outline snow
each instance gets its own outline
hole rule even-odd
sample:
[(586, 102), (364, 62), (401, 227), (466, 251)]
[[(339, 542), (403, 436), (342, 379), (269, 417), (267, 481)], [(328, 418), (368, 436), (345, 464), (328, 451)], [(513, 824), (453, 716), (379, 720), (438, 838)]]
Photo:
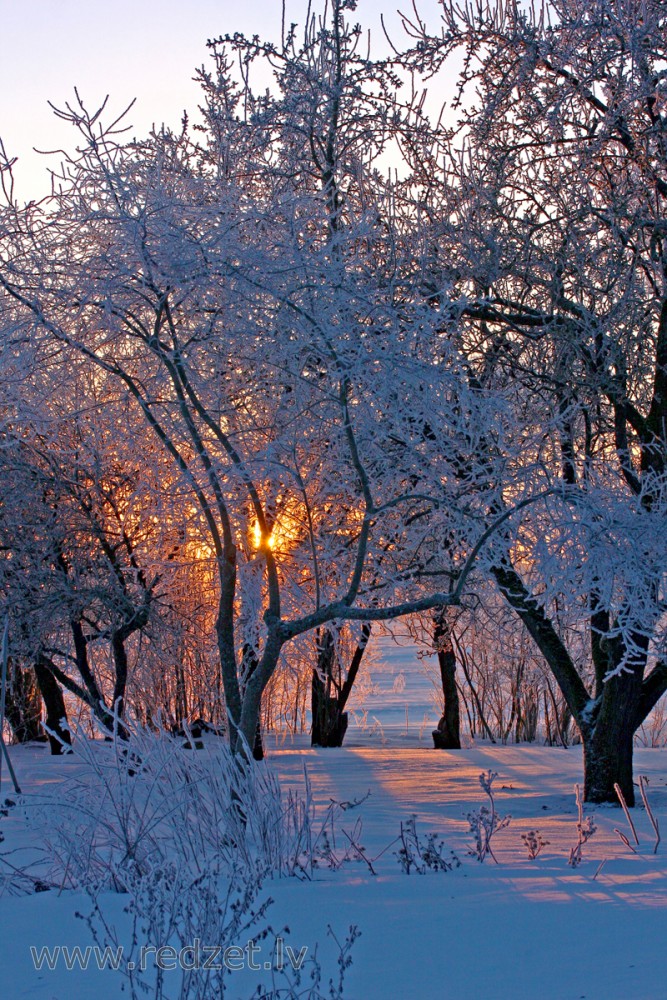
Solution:
[[(461, 751), (434, 751), (429, 734), (438, 718), (428, 664), (418, 663), (414, 646), (397, 646), (386, 636), (377, 641), (366, 682), (351, 704), (351, 722), (344, 749), (310, 749), (306, 734), (290, 739), (268, 737), (269, 766), (276, 769), (284, 787), (302, 788), (305, 766), (321, 816), (330, 802), (367, 798), (341, 821), (349, 832), (359, 816), (364, 824), (358, 839), (378, 875), (361, 862), (351, 862), (334, 872), (322, 867), (313, 880), (275, 879), (264, 886), (273, 903), (269, 911), (270, 924), (295, 950), (316, 945), (327, 977), (335, 972), (337, 950), (326, 931), (330, 925), (341, 942), (353, 924), (361, 930), (345, 982), (345, 1000), (443, 997), (459, 1000), (665, 1000), (667, 988), (662, 952), (667, 901), (667, 842), (653, 856), (653, 830), (642, 807), (632, 813), (641, 841), (636, 855), (625, 847), (613, 827), (631, 835), (620, 808), (586, 807), (598, 830), (583, 850), (583, 862), (575, 870), (568, 865), (569, 850), (577, 840), (574, 785), (582, 780), (581, 749), (477, 743)], [(91, 904), (84, 894), (54, 890), (26, 896), (0, 895), (0, 953), (3, 999), (116, 1000), (122, 981), (117, 972), (96, 970), (34, 969), (29, 946), (87, 946), (93, 939), (77, 912), (89, 913)], [(416, 814), (419, 835), (437, 831), (462, 862), (460, 867), (448, 873), (404, 874), (395, 855), (400, 824)], [(77, 758), (51, 758), (46, 747), (34, 745), (10, 750), (25, 795), (51, 788), (67, 793), (67, 783), (82, 768)], [(499, 773), (494, 783), (497, 811), (513, 819), (493, 840), (498, 866), (489, 858), (481, 865), (468, 853), (474, 844), (465, 815), (485, 802), (478, 775), (489, 770)], [(667, 749), (637, 749), (634, 773), (648, 775), (650, 804), (667, 831)], [(8, 860), (18, 865), (39, 857), (39, 846), (22, 810), (15, 808), (0, 820)], [(257, 983), (248, 970), (230, 975), (229, 997), (248, 998)], [(104, 913), (122, 929), (126, 898), (108, 893), (103, 897)], [(548, 843), (537, 859), (530, 861), (520, 834), (537, 829)], [(5, 768), (1, 799), (12, 795)]]
[[(337, 872), (322, 869), (314, 881), (276, 880), (265, 886), (274, 900), (269, 919), (276, 931), (289, 924), (287, 939), (295, 949), (318, 942), (322, 960), (334, 962), (336, 953), (326, 934), (330, 923), (341, 941), (352, 923), (361, 930), (346, 981), (346, 998), (461, 997), (500, 1000), (580, 1000), (658, 1000), (667, 996), (662, 948), (667, 881), (664, 847), (654, 856), (650, 823), (642, 810), (635, 810), (641, 853), (633, 856), (612, 830), (616, 826), (629, 833), (620, 809), (596, 807), (597, 832), (584, 849), (584, 862), (574, 870), (567, 865), (568, 850), (576, 840), (574, 785), (581, 777), (580, 749), (482, 745), (452, 753), (387, 744), (379, 748), (356, 745), (353, 733), (349, 747), (338, 750), (315, 750), (302, 746), (275, 748), (269, 754), (285, 785), (300, 785), (305, 763), (319, 804), (370, 795), (342, 825), (350, 830), (358, 814), (364, 819), (360, 841), (379, 874), (374, 877), (363, 863), (349, 863)], [(88, 928), (74, 913), (91, 908), (85, 895), (52, 891), (21, 897), (4, 893), (0, 901), (0, 956), (5, 1000), (32, 997), (106, 1000), (119, 996), (121, 979), (111, 971), (34, 970), (28, 946), (90, 944)], [(394, 855), (395, 844), (383, 853), (409, 815), (417, 814), (418, 832), (438, 831), (461, 859), (461, 867), (450, 872), (404, 875)], [(487, 860), (482, 866), (466, 853), (472, 844), (464, 814), (483, 802), (478, 775), (489, 768), (496, 771), (497, 811), (513, 815), (511, 825), (497, 834), (498, 866)], [(13, 748), (12, 757), (26, 795), (57, 781), (67, 795), (67, 779), (79, 765), (75, 759), (50, 758), (45, 748)], [(666, 751), (638, 750), (637, 773), (649, 775), (650, 800), (658, 816), (667, 824)], [(14, 809), (1, 821), (7, 849), (35, 850), (21, 811)], [(537, 827), (549, 844), (535, 861), (529, 861), (520, 833)], [(249, 973), (232, 974), (230, 995), (250, 996)], [(124, 899), (107, 894), (104, 908), (122, 924)]]

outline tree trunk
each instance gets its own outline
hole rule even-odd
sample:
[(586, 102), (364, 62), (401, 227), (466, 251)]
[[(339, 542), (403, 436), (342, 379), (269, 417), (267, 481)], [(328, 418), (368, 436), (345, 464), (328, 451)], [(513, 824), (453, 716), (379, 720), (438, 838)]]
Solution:
[(370, 623), (364, 623), (361, 636), (354, 653), (344, 682), (336, 681), (334, 674), (336, 655), (335, 643), (330, 631), (326, 631), (322, 642), (318, 644), (318, 662), (312, 676), (311, 701), (312, 728), (311, 735), (311, 745), (323, 747), (341, 747), (348, 727), (349, 716), (345, 708), (355, 682), (371, 633), (372, 627)]
[[(255, 651), (249, 643), (245, 643), (243, 651), (243, 661), (242, 670), (246, 683), (252, 676), (259, 665)], [(252, 749), (253, 760), (260, 761), (264, 759), (264, 751), (261, 724), (261, 718), (258, 717)]]
[(185, 672), (183, 664), (183, 650), (179, 648), (177, 659), (174, 666), (175, 676), (175, 702), (174, 704), (176, 721), (180, 723), (188, 717), (188, 705)]
[(584, 801), (598, 803), (607, 802), (618, 803), (618, 799), (613, 785), (618, 782), (628, 806), (635, 805), (634, 788), (632, 778), (634, 732), (626, 730), (611, 735), (603, 728), (596, 729), (592, 736), (584, 739)]
[(124, 740), (129, 736), (122, 724), (117, 726), (113, 711), (109, 710), (90, 665), (88, 655), (88, 642), (81, 621), (73, 618), (70, 623), (74, 642), (76, 663), (80, 675), (84, 683), (87, 694), (86, 700), (93, 713), (106, 729), (111, 733), (117, 728), (119, 736)]
[(261, 740), (260, 717), (262, 696), (266, 686), (276, 670), (284, 641), (280, 636), (278, 628), (270, 626), (260, 661), (254, 654), (252, 669), (244, 679), (242, 701), (242, 708), (238, 730), (242, 743), (242, 747), (232, 746), (233, 750), (240, 749), (243, 756), (247, 756), (244, 747), (248, 747), (254, 760), (262, 759), (264, 755), (263, 746)]
[(118, 719), (123, 718), (125, 706), (125, 696), (128, 674), (128, 666), (127, 653), (125, 647), (125, 630), (121, 629), (113, 632), (111, 642), (115, 671), (115, 680), (113, 698), (113, 706), (114, 712)]
[(64, 746), (71, 746), (71, 738), (67, 723), (66, 710), (62, 691), (52, 673), (39, 659), (35, 666), (35, 673), (40, 692), (46, 709), (46, 717), (45, 724), (52, 755), (61, 755), (64, 751)]
[[(508, 601), (519, 615), (544, 656), (578, 726), (584, 747), (584, 798), (588, 803), (619, 802), (613, 786), (618, 782), (628, 806), (634, 805), (635, 799), (632, 777), (633, 739), (635, 731), (667, 686), (667, 665), (660, 662), (644, 682), (645, 652), (635, 656), (635, 665), (605, 679), (606, 672), (623, 663), (622, 647), (598, 643), (598, 654), (593, 655), (598, 680), (595, 698), (591, 698), (552, 622), (511, 565), (493, 567), (494, 575)], [(640, 636), (636, 644), (641, 649), (646, 640)]]
[(44, 735), (41, 723), (41, 698), (32, 670), (26, 670), (10, 658), (7, 682), (5, 714), (16, 742), (21, 743), (44, 740)]
[(456, 657), (451, 637), (451, 631), (446, 619), (446, 613), (443, 608), (434, 618), (434, 642), (437, 652), (444, 702), (444, 711), (436, 729), (432, 733), (435, 749), (460, 749), (460, 705), (456, 677)]
[(617, 782), (629, 807), (635, 803), (633, 779), (633, 751), (634, 735), (637, 725), (639, 699), (641, 692), (641, 677), (632, 673), (624, 673), (619, 676), (610, 677), (604, 684), (598, 713), (592, 726), (580, 724), (584, 749), (584, 801), (599, 803), (604, 802), (619, 803), (614, 786)]
[(340, 711), (338, 697), (327, 697), (325, 687), (316, 671), (313, 671), (312, 686), (312, 722), (311, 745), (328, 748), (342, 746), (348, 725), (348, 713)]
[(338, 747), (342, 746), (348, 723), (348, 714), (340, 709), (338, 694), (331, 695), (332, 687), (335, 691), (333, 674), (336, 655), (335, 644), (331, 633), (327, 630), (322, 641), (318, 645), (318, 661), (312, 675), (312, 687), (311, 706), (312, 722), (311, 745), (322, 747)]
[(255, 732), (255, 737), (252, 751), (254, 760), (259, 761), (263, 760), (265, 755), (264, 752), (262, 732), (261, 725), (261, 721), (258, 720)]
[(241, 722), (242, 704), (235, 650), (234, 622), (235, 618), (234, 604), (236, 585), (236, 560), (235, 553), (229, 553), (228, 558), (218, 560), (220, 589), (216, 630), (219, 660), (226, 706), (230, 747), (235, 751)]

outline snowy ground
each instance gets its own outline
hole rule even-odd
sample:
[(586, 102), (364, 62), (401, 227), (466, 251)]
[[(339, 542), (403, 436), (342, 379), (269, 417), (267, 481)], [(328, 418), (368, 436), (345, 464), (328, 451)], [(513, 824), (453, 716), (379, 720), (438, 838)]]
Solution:
[[(271, 749), (271, 762), (287, 785), (300, 785), (306, 764), (316, 799), (323, 810), (330, 799), (347, 800), (371, 794), (343, 823), (350, 830), (358, 815), (364, 822), (359, 839), (378, 874), (373, 875), (363, 862), (349, 863), (337, 872), (321, 870), (314, 881), (275, 880), (266, 887), (274, 901), (269, 914), (275, 930), (289, 924), (287, 939), (295, 951), (319, 941), (324, 964), (336, 956), (326, 932), (329, 924), (342, 939), (352, 923), (361, 929), (346, 982), (346, 1000), (429, 1000), (434, 997), (458, 1000), (666, 1000), (667, 992), (664, 946), (667, 910), (667, 838), (654, 857), (652, 830), (643, 808), (634, 811), (641, 844), (636, 856), (623, 845), (613, 827), (630, 832), (618, 808), (597, 807), (594, 818), (599, 830), (584, 848), (584, 860), (578, 868), (568, 866), (568, 854), (577, 837), (573, 785), (581, 779), (581, 750), (484, 744), (453, 753), (428, 749), (429, 727), (422, 727), (418, 708), (414, 725), (399, 721), (401, 705), (394, 705), (382, 728), (385, 743), (370, 747), (369, 728), (353, 728), (343, 750), (313, 751), (302, 740)], [(87, 926), (74, 915), (89, 906), (86, 896), (52, 890), (27, 897), (4, 893), (0, 899), (0, 996), (6, 1000), (28, 997), (49, 1000), (113, 1000), (123, 994), (117, 972), (34, 968), (29, 947), (90, 944)], [(403, 874), (395, 855), (399, 825), (416, 813), (418, 833), (437, 831), (461, 860), (461, 867), (447, 873)], [(484, 801), (477, 776), (488, 768), (497, 771), (497, 809), (513, 819), (496, 837), (498, 866), (489, 859), (482, 865), (467, 854), (472, 842), (464, 814)], [(51, 784), (67, 796), (67, 780), (79, 765), (74, 759), (51, 758), (44, 747), (26, 747), (11, 752), (26, 795)], [(667, 750), (637, 750), (635, 774), (648, 774), (650, 800), (667, 833)], [(33, 837), (17, 808), (0, 820), (10, 857), (20, 862)], [(536, 827), (549, 844), (535, 861), (529, 860), (520, 834)], [(247, 973), (232, 975), (229, 997), (248, 997), (252, 990)], [(122, 896), (104, 898), (108, 914), (122, 925)], [(8, 795), (7, 770), (3, 771), (2, 799)], [(414, 691), (410, 705), (420, 702)]]

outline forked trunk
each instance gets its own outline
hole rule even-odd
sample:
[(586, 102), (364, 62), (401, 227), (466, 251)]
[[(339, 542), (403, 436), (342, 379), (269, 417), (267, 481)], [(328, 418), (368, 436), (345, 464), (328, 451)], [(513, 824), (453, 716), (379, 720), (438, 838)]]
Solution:
[(311, 714), (312, 718), (311, 745), (327, 748), (342, 747), (347, 730), (349, 718), (346, 706), (353, 687), (370, 638), (372, 627), (370, 623), (364, 623), (359, 641), (354, 652), (344, 682), (342, 679), (340, 665), (337, 660), (337, 651), (332, 633), (328, 629), (318, 644), (318, 661), (312, 675)]
[(261, 741), (260, 718), (262, 696), (268, 682), (277, 668), (283, 643), (277, 629), (269, 628), (261, 658), (256, 660), (252, 670), (245, 680), (242, 694), (240, 720), (238, 727), (238, 734), (241, 738), (241, 745), (236, 741), (231, 748), (240, 752), (242, 756), (250, 756), (257, 760), (263, 759), (264, 753)]
[(327, 696), (325, 687), (316, 671), (314, 671), (312, 681), (312, 724), (311, 745), (328, 748), (335, 747), (341, 747), (348, 727), (348, 713), (340, 711), (339, 698)]

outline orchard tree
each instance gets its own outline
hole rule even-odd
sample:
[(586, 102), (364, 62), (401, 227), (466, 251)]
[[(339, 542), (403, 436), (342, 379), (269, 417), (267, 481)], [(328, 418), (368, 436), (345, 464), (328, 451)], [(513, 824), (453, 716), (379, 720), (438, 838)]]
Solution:
[[(459, 6), (443, 0), (441, 35), (429, 36), (421, 23), (405, 22), (417, 42), (409, 61), (420, 72), (437, 75), (456, 52), (463, 60), (457, 103), (460, 124), (456, 136), (435, 136), (429, 149), (412, 152), (432, 239), (431, 288), (438, 288), (450, 314), (460, 319), (474, 383), (515, 387), (517, 427), (542, 427), (543, 443), (532, 455), (554, 495), (545, 508), (531, 508), (520, 533), (495, 541), (489, 568), (502, 593), (520, 617), (551, 668), (579, 728), (584, 745), (585, 796), (588, 801), (616, 801), (615, 783), (633, 803), (632, 758), (634, 733), (667, 689), (664, 588), (667, 486), (667, 82), (667, 9), (659, 0), (622, 0), (614, 4), (565, 0), (525, 9), (509, 1)], [(578, 669), (566, 629), (578, 620), (587, 631), (593, 684), (589, 688)], [(436, 185), (425, 167), (444, 162)], [(564, 629), (556, 611), (568, 607)]]
[[(254, 46), (238, 38), (216, 48), (215, 73), (203, 76), (205, 122), (198, 132), (161, 130), (142, 141), (124, 142), (121, 123), (103, 124), (104, 109), (89, 114), (81, 100), (58, 113), (78, 131), (79, 148), (66, 159), (49, 200), (21, 209), (9, 197), (0, 222), (0, 282), (5, 313), (18, 312), (33, 341), (47, 350), (57, 345), (88, 366), (90, 380), (107, 379), (171, 461), (178, 501), (199, 527), (201, 560), (215, 567), (215, 632), (232, 743), (254, 746), (262, 695), (288, 643), (304, 633), (347, 621), (368, 622), (457, 603), (481, 548), (513, 511), (500, 511), (489, 497), (488, 456), (477, 457), (497, 423), (504, 404), (489, 393), (471, 392), (461, 352), (422, 293), (421, 252), (405, 232), (394, 227), (393, 192), (374, 167), (392, 130), (411, 117), (392, 98), (392, 71), (355, 53), (359, 33), (343, 20), (352, 3), (334, 2), (327, 17), (307, 23), (302, 46), (291, 30), (280, 48)], [(275, 67), (275, 96), (253, 93), (248, 71), (255, 52)], [(242, 54), (240, 84), (230, 72), (229, 46)]]

